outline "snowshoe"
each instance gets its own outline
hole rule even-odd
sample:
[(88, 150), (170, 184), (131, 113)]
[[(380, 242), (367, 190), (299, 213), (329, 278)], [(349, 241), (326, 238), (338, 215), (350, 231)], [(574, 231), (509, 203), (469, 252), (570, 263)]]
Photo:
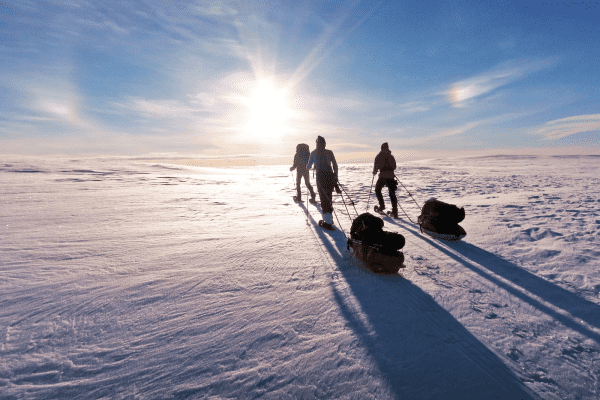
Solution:
[(386, 208), (384, 207), (382, 208), (378, 206), (374, 206), (374, 210), (375, 212), (380, 214), (383, 215), (387, 215), (384, 210)]
[(319, 220), (318, 225), (323, 228), (331, 231), (335, 230), (334, 226), (323, 221), (324, 220)]

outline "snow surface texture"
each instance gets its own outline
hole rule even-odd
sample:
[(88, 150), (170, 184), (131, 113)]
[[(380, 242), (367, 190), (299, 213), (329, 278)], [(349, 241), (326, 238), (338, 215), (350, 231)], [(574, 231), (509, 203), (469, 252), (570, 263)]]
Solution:
[[(316, 226), (321, 214), (314, 205), (293, 203), (294, 180), (285, 166), (213, 169), (121, 159), (46, 159), (6, 157), (0, 161), (0, 398), (74, 398), (407, 399), (596, 399), (600, 397), (600, 157), (492, 157), (418, 161), (400, 164), (396, 174), (420, 205), (430, 196), (465, 207), (467, 236), (461, 243), (445, 243), (426, 236), (399, 211), (402, 221), (385, 217), (385, 228), (405, 235), (406, 269), (396, 276), (376, 275), (363, 268), (345, 248), (350, 220), (340, 197), (335, 193), (336, 226), (345, 229), (328, 232)], [(341, 165), (339, 179), (364, 213), (371, 184), (371, 165)], [(414, 222), (420, 211), (401, 185), (397, 192), (403, 208)], [(377, 203), (371, 191), (370, 210)]]

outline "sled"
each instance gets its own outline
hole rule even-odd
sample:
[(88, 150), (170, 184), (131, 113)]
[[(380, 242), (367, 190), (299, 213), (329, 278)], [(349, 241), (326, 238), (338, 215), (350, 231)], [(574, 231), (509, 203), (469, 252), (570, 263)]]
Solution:
[(466, 236), (466, 232), (460, 225), (456, 225), (451, 231), (439, 232), (436, 229), (432, 224), (425, 222), (421, 222), (419, 226), (422, 233), (424, 233), (434, 238), (448, 241), (453, 242), (457, 242)]
[(384, 220), (369, 213), (363, 213), (353, 220), (350, 237), (347, 244), (347, 249), (352, 251), (359, 260), (368, 268), (374, 272), (381, 273), (394, 274), (404, 267), (404, 255), (400, 250), (405, 246), (405, 238), (399, 233), (383, 231)]
[(376, 273), (395, 274), (402, 268), (405, 268), (404, 261), (404, 254), (400, 251), (396, 250), (384, 252), (380, 245), (366, 244), (356, 239), (349, 238), (347, 244), (347, 249), (351, 251), (367, 268)]

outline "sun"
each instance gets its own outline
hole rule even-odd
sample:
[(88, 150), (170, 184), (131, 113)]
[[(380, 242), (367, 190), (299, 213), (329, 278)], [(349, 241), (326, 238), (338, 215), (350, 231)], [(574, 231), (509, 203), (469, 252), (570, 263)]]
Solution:
[(269, 80), (262, 80), (257, 83), (256, 88), (250, 98), (246, 99), (246, 104), (250, 110), (250, 118), (248, 123), (245, 127), (245, 132), (253, 137), (272, 138), (278, 137), (290, 130), (286, 125), (292, 113), (288, 105), (288, 93), (284, 90), (277, 90)]

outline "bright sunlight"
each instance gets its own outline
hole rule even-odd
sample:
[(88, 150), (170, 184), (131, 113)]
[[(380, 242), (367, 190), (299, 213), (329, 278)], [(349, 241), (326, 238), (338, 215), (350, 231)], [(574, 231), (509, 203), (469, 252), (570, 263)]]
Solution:
[(290, 129), (284, 125), (286, 121), (292, 114), (292, 111), (288, 107), (288, 102), (286, 96), (286, 92), (282, 90), (276, 90), (270, 82), (266, 80), (260, 80), (251, 98), (247, 99), (246, 103), (250, 110), (250, 120), (245, 128), (246, 132), (254, 137), (270, 138), (279, 137)]

